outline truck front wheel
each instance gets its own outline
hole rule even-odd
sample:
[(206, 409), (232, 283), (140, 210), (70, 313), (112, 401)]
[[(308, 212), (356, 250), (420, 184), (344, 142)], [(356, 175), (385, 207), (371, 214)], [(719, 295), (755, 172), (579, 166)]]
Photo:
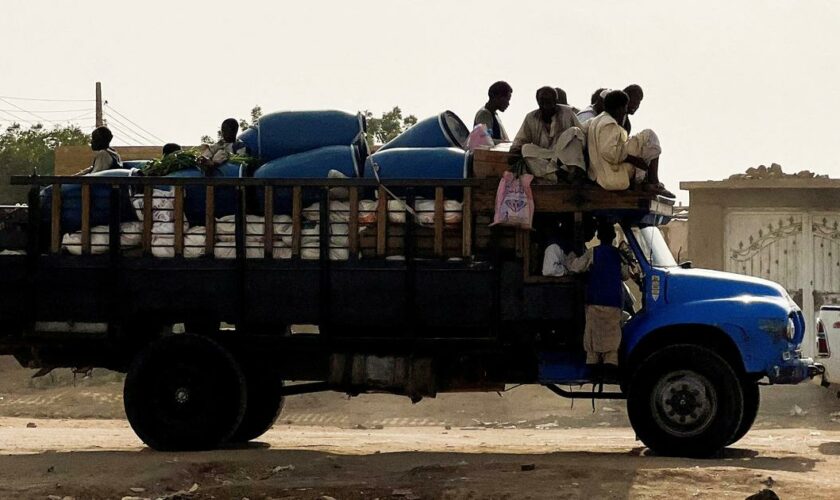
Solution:
[(727, 445), (730, 445), (738, 441), (745, 436), (748, 431), (750, 430), (756, 419), (760, 404), (760, 397), (759, 386), (756, 382), (748, 380), (742, 380), (742, 387), (744, 398), (744, 415), (740, 424), (736, 432)]
[(645, 359), (635, 371), (630, 381), (627, 404), (629, 419), (640, 440), (656, 453), (671, 456), (708, 457), (716, 453), (729, 444), (740, 424), (744, 414), (744, 398), (739, 379), (730, 365), (716, 353), (702, 346), (685, 344), (665, 347)]
[(216, 342), (205, 337), (184, 334), (166, 337), (154, 342), (137, 356), (129, 369), (124, 386), (124, 406), (129, 423), (141, 440), (155, 450), (167, 451), (213, 449), (231, 437), (243, 417), (246, 402), (245, 381), (240, 368), (229, 352)]

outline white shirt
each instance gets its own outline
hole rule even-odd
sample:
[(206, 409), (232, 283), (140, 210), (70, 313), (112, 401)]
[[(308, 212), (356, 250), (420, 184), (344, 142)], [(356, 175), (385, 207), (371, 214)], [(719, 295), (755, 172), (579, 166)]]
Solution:
[(577, 113), (578, 120), (582, 123), (596, 116), (596, 113), (591, 105)]
[(557, 277), (564, 276), (569, 273), (566, 263), (570, 256), (574, 258), (574, 254), (566, 254), (558, 244), (551, 244), (545, 249), (542, 273), (543, 276), (553, 276)]

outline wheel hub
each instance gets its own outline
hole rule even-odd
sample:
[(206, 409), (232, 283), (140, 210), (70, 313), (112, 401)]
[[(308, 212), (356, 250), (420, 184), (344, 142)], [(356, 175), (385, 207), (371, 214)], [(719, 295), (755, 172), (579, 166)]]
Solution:
[(190, 398), (190, 390), (184, 387), (180, 387), (176, 389), (174, 396), (175, 396), (175, 401), (179, 404), (184, 404), (188, 402)]
[(711, 383), (704, 376), (692, 371), (676, 371), (668, 374), (660, 379), (655, 388), (653, 394), (654, 415), (659, 425), (676, 435), (689, 436), (702, 432), (711, 422), (717, 410), (717, 398)]

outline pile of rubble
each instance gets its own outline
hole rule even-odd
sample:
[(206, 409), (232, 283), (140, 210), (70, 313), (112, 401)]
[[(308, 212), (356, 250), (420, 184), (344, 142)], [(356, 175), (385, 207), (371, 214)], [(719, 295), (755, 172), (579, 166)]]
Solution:
[(745, 173), (731, 175), (728, 179), (770, 179), (793, 178), (813, 179), (814, 178), (828, 178), (828, 175), (818, 175), (808, 170), (804, 170), (794, 174), (790, 174), (784, 173), (782, 167), (776, 163), (772, 163), (769, 168), (764, 165), (747, 169)]

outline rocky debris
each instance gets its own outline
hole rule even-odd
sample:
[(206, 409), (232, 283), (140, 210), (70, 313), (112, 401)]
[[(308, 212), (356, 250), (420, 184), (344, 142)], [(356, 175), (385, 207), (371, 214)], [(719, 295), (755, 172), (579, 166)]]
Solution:
[(780, 500), (779, 496), (771, 489), (763, 489), (757, 493), (745, 498), (745, 500)]
[(419, 500), (422, 498), (418, 495), (414, 494), (412, 490), (406, 488), (404, 489), (394, 489), (391, 494), (392, 496), (406, 499), (407, 500)]
[(795, 416), (799, 417), (804, 416), (808, 414), (808, 410), (804, 410), (799, 406), (795, 404), (794, 404), (792, 408), (789, 412), (790, 416)]
[(26, 428), (37, 428), (37, 424), (33, 423), (34, 422), (30, 422), (26, 424)]
[(195, 493), (199, 490), (199, 485), (195, 482), (189, 489), (176, 491), (172, 493), (163, 496), (157, 497), (157, 500), (185, 500), (193, 497)]
[(272, 469), (273, 474), (274, 473), (295, 471), (295, 466), (291, 464), (283, 466), (277, 466)]
[(770, 179), (793, 178), (811, 179), (820, 178), (828, 178), (828, 175), (818, 175), (808, 170), (803, 170), (793, 174), (789, 174), (785, 173), (780, 165), (773, 162), (769, 168), (764, 165), (748, 168), (745, 173), (732, 174), (729, 179), (733, 180), (752, 179)]

